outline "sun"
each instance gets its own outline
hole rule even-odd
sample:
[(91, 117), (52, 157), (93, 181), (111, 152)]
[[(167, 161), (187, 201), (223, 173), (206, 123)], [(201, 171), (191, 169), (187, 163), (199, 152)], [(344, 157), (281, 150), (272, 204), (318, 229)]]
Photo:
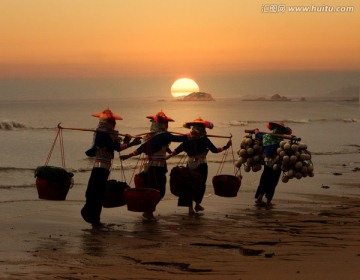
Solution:
[(182, 97), (186, 96), (193, 92), (199, 92), (199, 87), (195, 81), (191, 79), (187, 78), (183, 78), (176, 80), (173, 84), (171, 88), (171, 93), (175, 98)]

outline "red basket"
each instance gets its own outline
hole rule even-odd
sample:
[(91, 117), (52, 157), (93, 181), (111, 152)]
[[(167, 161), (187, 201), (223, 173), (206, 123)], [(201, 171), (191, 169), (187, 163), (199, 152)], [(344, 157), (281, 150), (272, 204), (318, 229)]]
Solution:
[(139, 173), (134, 176), (134, 183), (136, 188), (146, 188), (144, 176), (144, 173)]
[(63, 182), (58, 182), (50, 181), (46, 179), (38, 178), (36, 178), (36, 185), (38, 193), (38, 195), (40, 199), (53, 200), (65, 200), (69, 190), (72, 184), (71, 180)]
[(213, 177), (212, 181), (214, 189), (216, 195), (224, 197), (236, 197), (239, 189), (241, 185), (241, 181), (239, 177), (232, 175), (218, 175)]
[(175, 166), (170, 173), (170, 190), (173, 195), (178, 196), (188, 196), (192, 197), (194, 193), (196, 188), (200, 186), (203, 182), (203, 179), (200, 173), (192, 170), (184, 166)]
[(131, 188), (125, 183), (127, 182), (122, 182), (114, 180), (108, 180), (106, 192), (103, 201), (103, 207), (106, 208), (110, 208), (123, 206), (126, 204), (125, 197), (125, 193), (124, 195), (125, 190)]
[(125, 190), (125, 198), (128, 210), (130, 211), (139, 212), (154, 212), (158, 203), (160, 199), (160, 191), (155, 189), (147, 188), (130, 188)]

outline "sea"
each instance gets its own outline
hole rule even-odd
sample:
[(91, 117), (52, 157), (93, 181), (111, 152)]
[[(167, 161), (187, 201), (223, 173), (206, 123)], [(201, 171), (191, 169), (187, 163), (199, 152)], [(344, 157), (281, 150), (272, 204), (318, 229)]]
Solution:
[[(39, 201), (35, 184), (34, 172), (37, 167), (45, 165), (49, 158), (48, 165), (60, 167), (65, 163), (65, 168), (74, 174), (74, 185), (68, 195), (67, 200), (84, 201), (87, 182), (92, 168), (93, 160), (85, 155), (85, 151), (91, 146), (94, 132), (86, 131), (96, 128), (98, 120), (90, 114), (109, 108), (124, 119), (117, 122), (117, 130), (123, 134), (138, 135), (149, 131), (150, 123), (147, 117), (161, 111), (175, 120), (169, 124), (169, 131), (177, 133), (186, 133), (190, 131), (183, 127), (183, 123), (200, 117), (214, 123), (214, 128), (208, 131), (211, 141), (217, 146), (222, 147), (231, 138), (233, 145), (228, 154), (208, 154), (209, 174), (207, 185), (207, 195), (213, 195), (212, 177), (220, 174), (243, 175), (241, 191), (254, 192), (262, 172), (247, 172), (235, 168), (233, 163), (238, 157), (237, 152), (247, 129), (267, 130), (266, 125), (268, 121), (284, 121), (308, 148), (312, 155), (315, 176), (311, 178), (294, 179), (287, 183), (280, 183), (280, 189), (298, 194), (322, 191), (330, 178), (331, 187), (335, 190), (337, 185), (339, 194), (359, 195), (360, 189), (360, 105), (358, 100), (313, 99), (309, 98), (286, 101), (252, 100), (236, 97), (224, 97), (214, 94), (215, 101), (176, 101), (171, 96), (159, 98), (151, 94), (144, 96), (108, 92), (96, 95), (88, 95), (83, 87), (77, 92), (72, 88), (66, 96), (56, 93), (56, 85), (42, 88), (42, 93), (27, 98), (25, 86), (21, 91), (2, 95), (0, 105), (0, 203), (28, 200)], [(110, 178), (127, 182), (130, 186), (134, 187), (133, 176), (140, 170), (139, 156), (121, 162), (117, 153), (114, 159)], [(181, 163), (182, 155), (168, 160), (169, 175), (171, 168)], [(168, 188), (165, 199), (174, 199)], [(135, 148), (130, 148), (120, 153), (129, 153)], [(174, 148), (180, 143), (171, 143), (170, 149)], [(58, 138), (59, 126), (63, 127)], [(149, 93), (157, 89), (148, 88)], [(60, 153), (63, 145), (64, 153)]]

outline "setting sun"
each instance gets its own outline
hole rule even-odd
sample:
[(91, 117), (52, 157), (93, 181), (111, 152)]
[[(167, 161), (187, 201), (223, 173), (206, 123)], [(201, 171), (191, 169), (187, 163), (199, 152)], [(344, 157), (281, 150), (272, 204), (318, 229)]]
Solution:
[(173, 83), (173, 84), (171, 88), (171, 93), (175, 98), (179, 97), (183, 97), (188, 95), (193, 92), (199, 92), (199, 87), (195, 81), (191, 79), (187, 78), (182, 78), (177, 80)]

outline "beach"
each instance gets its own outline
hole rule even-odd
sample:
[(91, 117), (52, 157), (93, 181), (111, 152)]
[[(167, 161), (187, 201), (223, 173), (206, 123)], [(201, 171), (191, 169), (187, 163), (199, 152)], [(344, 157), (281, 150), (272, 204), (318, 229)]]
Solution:
[[(1, 137), (0, 192), (1, 229), (0, 234), (0, 279), (236, 279), (357, 279), (359, 274), (360, 241), (359, 134), (359, 104), (354, 102), (271, 102), (271, 111), (267, 101), (243, 102), (239, 99), (227, 99), (201, 103), (142, 101), (143, 107), (135, 100), (122, 98), (98, 100), (71, 99), (67, 100), (7, 101), (0, 103), (2, 126), (0, 130)], [(214, 122), (215, 126), (208, 134), (232, 137), (233, 146), (225, 161), (222, 154), (208, 154), (209, 173), (206, 194), (202, 204), (205, 208), (204, 215), (189, 217), (186, 208), (177, 206), (177, 198), (169, 192), (169, 177), (171, 169), (180, 162), (180, 155), (168, 160), (167, 193), (156, 209), (157, 223), (144, 223), (139, 212), (128, 211), (126, 206), (102, 209), (101, 221), (107, 225), (104, 230), (93, 230), (90, 225), (83, 221), (80, 212), (85, 200), (85, 191), (93, 163), (84, 153), (91, 146), (93, 134), (89, 132), (63, 130), (66, 169), (74, 173), (74, 185), (63, 202), (39, 199), (35, 185), (34, 170), (44, 164), (57, 132), (57, 124), (61, 122), (64, 127), (93, 128), (98, 121), (90, 115), (105, 108), (109, 105), (114, 112), (125, 118), (116, 125), (120, 132), (134, 135), (148, 131), (149, 121), (146, 116), (162, 110), (177, 121), (171, 123), (171, 131), (187, 133), (182, 123), (200, 116)], [(261, 172), (242, 172), (242, 183), (236, 198), (220, 197), (214, 194), (212, 179), (219, 171), (219, 167), (224, 160), (223, 174), (234, 174), (234, 162), (238, 157), (237, 152), (246, 129), (265, 129), (269, 120), (284, 121), (311, 151), (315, 177), (292, 179), (287, 183), (280, 182), (273, 199), (274, 207), (270, 210), (254, 207), (254, 195)], [(132, 176), (140, 166), (136, 156), (122, 163), (116, 154), (110, 178), (127, 182), (133, 187)], [(59, 139), (50, 158), (50, 165), (61, 166)], [(229, 139), (210, 137), (216, 146), (222, 147)], [(178, 143), (172, 143), (170, 148), (174, 149)], [(130, 153), (132, 148), (123, 152)]]
[[(205, 213), (198, 216), (188, 216), (186, 208), (176, 207), (176, 197), (158, 203), (155, 214), (158, 220), (154, 223), (144, 222), (141, 217), (141, 213), (128, 211), (126, 206), (103, 209), (102, 220), (107, 226), (103, 229), (94, 229), (82, 220), (79, 213), (84, 201), (73, 198), (80, 196), (81, 190), (71, 189), (65, 201), (37, 200), (36, 189), (28, 190), (34, 199), (24, 199), (0, 204), (2, 214), (0, 279), (262, 279), (358, 279), (360, 269), (358, 265), (360, 258), (360, 206), (358, 172), (354, 170), (340, 175), (318, 174), (313, 178), (303, 178), (297, 182), (312, 187), (314, 193), (293, 194), (288, 190), (294, 186), (282, 184), (278, 188), (274, 200), (274, 207), (270, 210), (254, 207), (254, 188), (248, 186), (245, 175), (237, 197), (232, 198), (215, 196), (208, 185), (208, 194), (204, 199)], [(326, 188), (322, 183), (327, 182)], [(338, 182), (347, 182), (342, 185)]]

